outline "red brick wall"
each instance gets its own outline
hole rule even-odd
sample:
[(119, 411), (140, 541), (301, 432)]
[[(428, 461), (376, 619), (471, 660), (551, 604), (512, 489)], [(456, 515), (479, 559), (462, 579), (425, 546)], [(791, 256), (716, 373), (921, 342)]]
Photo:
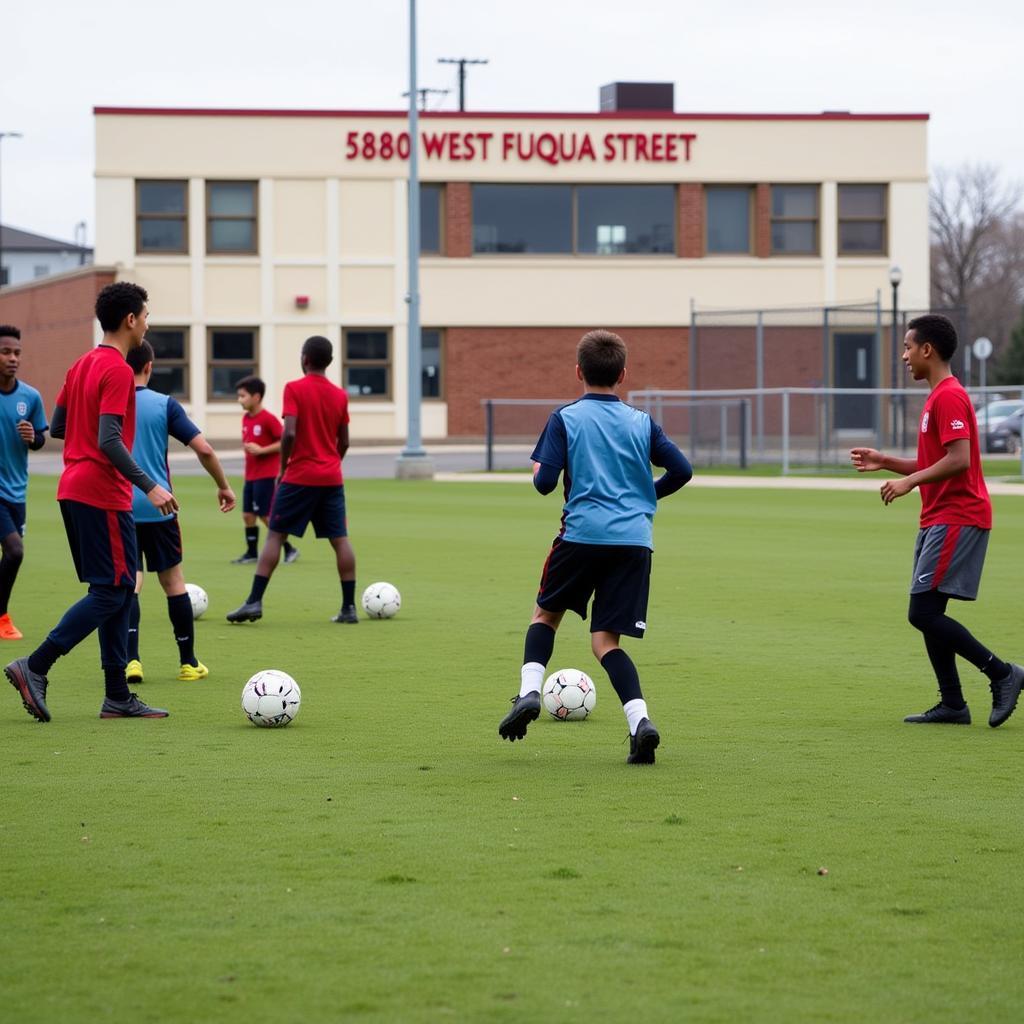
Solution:
[(755, 256), (766, 259), (771, 253), (771, 190), (769, 184), (760, 183), (756, 186), (755, 195), (755, 228), (754, 251)]
[(695, 183), (684, 183), (679, 185), (678, 196), (679, 239), (678, 255), (683, 258), (700, 258), (704, 256), (705, 217), (703, 184)]
[(98, 291), (115, 280), (114, 269), (89, 267), (81, 271), (3, 290), (0, 294), (0, 323), (12, 324), (20, 328), (22, 335), (22, 359), (18, 377), (40, 391), (48, 417), (68, 367), (93, 345), (94, 304)]
[(445, 255), (449, 257), (468, 257), (472, 255), (472, 209), (471, 186), (465, 182), (449, 182), (445, 190)]
[[(568, 402), (582, 391), (575, 375), (575, 347), (588, 328), (471, 328), (449, 328), (445, 335), (445, 383), (450, 436), (482, 437), (485, 428), (482, 398), (534, 398)], [(686, 327), (634, 328), (610, 328), (623, 336), (629, 348), (626, 382), (621, 392), (649, 387), (683, 389), (688, 386), (688, 331)], [(506, 420), (496, 426), (501, 434), (536, 435), (546, 418), (546, 411), (501, 410)]]

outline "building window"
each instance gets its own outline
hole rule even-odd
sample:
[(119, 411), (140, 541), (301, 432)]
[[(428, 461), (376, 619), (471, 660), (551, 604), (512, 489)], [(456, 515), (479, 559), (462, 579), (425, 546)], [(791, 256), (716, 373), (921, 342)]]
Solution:
[(818, 247), (819, 188), (815, 185), (772, 185), (771, 190), (771, 254), (776, 255), (817, 255)]
[(840, 185), (838, 187), (838, 255), (885, 255), (887, 250), (886, 240), (887, 190), (885, 185)]
[(608, 255), (631, 254), (674, 253), (675, 247), (676, 189), (673, 185), (598, 185), (575, 187), (577, 235), (576, 248), (577, 253)]
[(155, 357), (149, 387), (162, 394), (170, 395), (183, 401), (188, 400), (188, 329), (183, 327), (151, 327), (147, 329), (146, 338), (154, 349)]
[(141, 253), (176, 253), (183, 254), (188, 252), (188, 200), (187, 181), (138, 180), (136, 184), (136, 252)]
[(351, 398), (382, 399), (390, 398), (391, 342), (390, 331), (385, 329), (353, 329), (344, 331), (344, 385)]
[(48, 276), (50, 272), (50, 268), (49, 265), (34, 265), (33, 270), (33, 275), (36, 279)]
[(421, 364), (422, 398), (427, 399), (439, 399), (444, 397), (442, 371), (443, 333), (440, 329), (424, 328), (421, 331)]
[(258, 329), (232, 327), (228, 328), (208, 328), (208, 398), (213, 399), (235, 399), (237, 382), (243, 378), (257, 373)]
[(207, 252), (211, 254), (255, 254), (257, 250), (257, 182), (207, 182)]
[(443, 186), (436, 184), (422, 184), (420, 190), (420, 252), (426, 255), (440, 255), (443, 251), (442, 219), (443, 209)]
[(571, 185), (507, 185), (481, 184), (472, 186), (473, 253), (520, 253), (539, 254), (572, 253), (573, 218)]
[(744, 186), (706, 186), (705, 191), (706, 232), (705, 251), (709, 254), (747, 254), (751, 253), (752, 188)]

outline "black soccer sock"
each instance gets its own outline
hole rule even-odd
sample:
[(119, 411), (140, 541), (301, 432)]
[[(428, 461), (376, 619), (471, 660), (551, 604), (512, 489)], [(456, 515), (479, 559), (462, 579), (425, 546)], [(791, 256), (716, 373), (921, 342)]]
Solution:
[(286, 556), (296, 549), (294, 547), (287, 539), (284, 539), (283, 546), (284, 552)]
[(909, 622), (923, 633), (944, 644), (984, 673), (991, 679), (1000, 679), (1006, 675), (1009, 667), (983, 645), (960, 623), (945, 614), (949, 596), (933, 590), (925, 593), (911, 595), (908, 617)]
[(45, 676), (59, 657), (68, 653), (48, 638), (28, 657), (28, 666), (31, 672)]
[(523, 662), (524, 664), (537, 663), (546, 667), (552, 655), (556, 635), (555, 630), (545, 623), (538, 622), (530, 625), (527, 631), (525, 640)]
[(601, 660), (601, 664), (608, 676), (623, 706), (630, 700), (643, 699), (638, 673), (634, 664), (627, 653), (622, 648), (616, 648), (608, 652)]
[(343, 607), (354, 606), (355, 590), (356, 584), (356, 580), (341, 581), (342, 595), (342, 603)]
[(256, 574), (253, 579), (252, 588), (248, 597), (246, 603), (254, 603), (261, 602), (269, 582), (269, 577)]
[(247, 547), (246, 556), (258, 557), (258, 544), (259, 530), (258, 526), (245, 527), (245, 538)]
[(139, 645), (139, 631), (141, 612), (138, 594), (133, 594), (131, 600), (131, 606), (129, 610), (128, 649), (128, 661), (140, 660)]
[(1010, 665), (1002, 661), (993, 654), (991, 654), (986, 664), (980, 667), (982, 672), (993, 682), (999, 681), (1005, 678), (1010, 672)]
[(960, 679), (956, 666), (956, 651), (943, 640), (926, 632), (924, 638), (927, 652), (938, 682), (942, 704), (959, 711), (966, 703), (963, 696)]
[(124, 666), (114, 667), (104, 667), (105, 694), (108, 700), (123, 702), (130, 699), (130, 692), (127, 685)]
[(168, 612), (179, 651), (180, 661), (182, 665), (188, 664), (194, 666), (198, 664), (194, 651), (194, 617), (190, 596), (186, 594), (167, 596)]
[(22, 552), (13, 555), (5, 551), (0, 561), (0, 615), (4, 615), (8, 612), (10, 596), (23, 559)]

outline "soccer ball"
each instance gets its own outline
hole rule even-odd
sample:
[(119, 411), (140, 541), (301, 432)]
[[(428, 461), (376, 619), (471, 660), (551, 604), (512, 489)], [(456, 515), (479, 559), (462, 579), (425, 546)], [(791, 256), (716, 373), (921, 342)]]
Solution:
[(401, 605), (401, 597), (399, 591), (392, 584), (385, 582), (376, 582), (366, 588), (362, 596), (362, 604), (366, 613), (370, 618), (385, 619), (393, 617), (398, 611)]
[(563, 669), (549, 676), (544, 683), (542, 701), (545, 708), (551, 716), (559, 720), (582, 720), (592, 712), (596, 704), (596, 690), (593, 682), (584, 672), (574, 669)]
[(194, 619), (199, 619), (209, 607), (209, 599), (205, 590), (201, 587), (189, 582), (186, 586), (186, 591), (190, 599), (192, 606)]
[(279, 727), (288, 725), (299, 712), (301, 700), (300, 688), (295, 680), (283, 671), (265, 668), (250, 678), (243, 689), (241, 704), (243, 710), (253, 724), (264, 727)]

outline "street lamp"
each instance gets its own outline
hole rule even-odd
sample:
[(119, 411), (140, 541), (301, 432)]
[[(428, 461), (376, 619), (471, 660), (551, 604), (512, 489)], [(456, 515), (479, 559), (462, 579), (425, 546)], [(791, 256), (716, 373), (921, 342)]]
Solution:
[[(898, 324), (898, 289), (902, 279), (902, 272), (899, 266), (894, 264), (890, 268), (888, 277), (892, 288), (892, 313), (891, 368), (891, 388), (894, 392), (897, 388), (898, 370), (899, 329)], [(894, 393), (891, 397), (892, 421), (892, 441), (894, 445), (897, 440), (897, 398)]]
[[(0, 288), (4, 287), (5, 279), (3, 269), (3, 227), (2, 212), (0, 212)], [(6, 132), (0, 131), (0, 150), (2, 150), (2, 143), (5, 138), (22, 138), (22, 133), (13, 131)], [(2, 173), (0, 173), (0, 182), (2, 182)]]

